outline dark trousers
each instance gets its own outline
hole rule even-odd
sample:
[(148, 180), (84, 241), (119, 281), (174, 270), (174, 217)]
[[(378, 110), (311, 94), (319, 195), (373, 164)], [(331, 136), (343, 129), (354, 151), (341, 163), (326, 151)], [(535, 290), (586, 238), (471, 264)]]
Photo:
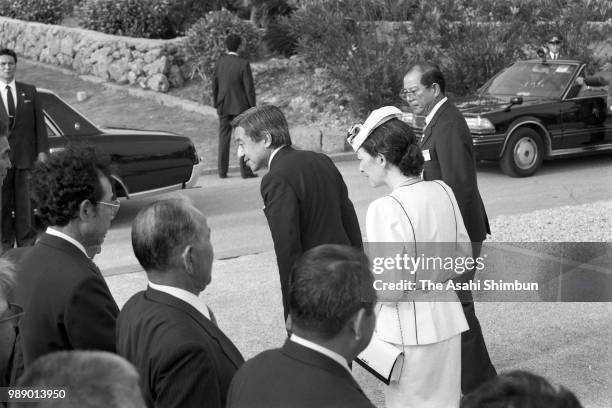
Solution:
[[(218, 175), (222, 177), (228, 176), (227, 175), (229, 164), (229, 159), (232, 131), (231, 122), (237, 115), (220, 115), (219, 120), (220, 124), (219, 131), (218, 160)], [(251, 177), (253, 174), (250, 168), (245, 164), (243, 156), (239, 159), (240, 169), (240, 173), (243, 178)]]
[[(472, 294), (470, 290), (461, 290), (456, 292), (461, 302), (466, 319), (469, 326), (469, 330), (462, 333), (461, 344), (461, 388), (464, 395), (472, 391), (485, 382), (495, 377), (497, 373), (490, 359), (483, 336), (480, 324), (476, 316)], [(480, 255), (482, 246), (482, 242), (473, 242), (472, 249), (474, 259)], [(475, 275), (475, 269), (463, 274), (461, 278), (461, 282), (468, 282), (473, 280)]]
[[(32, 220), (33, 216), (32, 211), (30, 193), (30, 185), (31, 169), (19, 169), (11, 168), (8, 171), (2, 187), (2, 246), (4, 251), (14, 247), (15, 241), (18, 247), (33, 245), (36, 237), (36, 234), (32, 226)], [(11, 216), (14, 210), (15, 217)]]

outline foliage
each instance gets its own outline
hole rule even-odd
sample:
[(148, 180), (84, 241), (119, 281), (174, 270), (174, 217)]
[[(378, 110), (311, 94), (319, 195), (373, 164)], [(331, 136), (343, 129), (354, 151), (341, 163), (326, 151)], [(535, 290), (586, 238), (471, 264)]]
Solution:
[(187, 30), (191, 25), (204, 16), (210, 11), (219, 10), (224, 3), (224, 0), (172, 0), (168, 16), (168, 23), (174, 36), (183, 36)]
[(0, 0), (0, 15), (21, 20), (39, 22), (49, 24), (57, 24), (63, 19), (66, 9), (66, 4), (64, 0)]
[(252, 22), (259, 26), (266, 27), (275, 22), (281, 17), (290, 15), (296, 8), (292, 6), (285, 0), (251, 0), (252, 11), (251, 18)]
[(217, 59), (226, 52), (225, 39), (231, 32), (242, 36), (242, 56), (250, 59), (256, 52), (259, 42), (259, 34), (250, 22), (241, 20), (229, 11), (223, 10), (208, 13), (190, 27), (186, 34), (187, 59), (194, 65), (194, 73), (204, 79), (212, 80), (214, 73), (214, 66)]
[(85, 28), (116, 35), (147, 38), (172, 38), (174, 34), (169, 24), (168, 17), (172, 5), (170, 0), (86, 0), (77, 8), (81, 24)]
[(266, 45), (269, 52), (287, 57), (296, 54), (297, 44), (298, 39), (289, 26), (287, 19), (279, 19), (279, 21), (269, 24), (262, 39)]

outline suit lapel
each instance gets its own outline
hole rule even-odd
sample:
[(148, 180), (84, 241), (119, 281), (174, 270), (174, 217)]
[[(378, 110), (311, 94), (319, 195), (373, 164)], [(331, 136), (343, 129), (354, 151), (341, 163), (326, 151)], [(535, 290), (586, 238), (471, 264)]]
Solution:
[(423, 139), (421, 143), (421, 147), (426, 146), (426, 143), (432, 135), (432, 129), (435, 125), (444, 112), (448, 107), (448, 100), (441, 105), (432, 118), (432, 119), (425, 129)]
[(40, 244), (52, 247), (60, 251), (68, 253), (72, 257), (79, 259), (81, 259), (83, 263), (87, 265), (89, 269), (102, 279), (105, 282), (101, 273), (98, 267), (94, 264), (92, 260), (85, 255), (82, 251), (71, 243), (61, 238), (45, 233), (40, 237), (39, 242)]
[(192, 306), (177, 298), (166, 293), (158, 291), (148, 287), (145, 295), (153, 301), (178, 309), (192, 317), (198, 324), (210, 337), (216, 341), (222, 351), (231, 362), (238, 368), (244, 361), (243, 357), (231, 341), (218, 327), (218, 326), (204, 316)]
[[(2, 102), (1, 104), (0, 102), (1, 107), (0, 112), (0, 120), (1, 118), (3, 122), (7, 124), (9, 123), (9, 119), (6, 107), (4, 102)], [(7, 90), (2, 89), (3, 94)]]
[(19, 119), (20, 115), (23, 111), (24, 107), (24, 102), (25, 90), (22, 85), (21, 83), (16, 82), (16, 105), (15, 118), (13, 124), (13, 128)]

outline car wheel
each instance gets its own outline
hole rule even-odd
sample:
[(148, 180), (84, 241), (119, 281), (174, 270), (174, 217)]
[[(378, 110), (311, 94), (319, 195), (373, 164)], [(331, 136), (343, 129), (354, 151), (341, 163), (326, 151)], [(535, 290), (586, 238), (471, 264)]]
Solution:
[(502, 157), (500, 161), (500, 166), (503, 172), (514, 177), (523, 177), (532, 175), (540, 166), (543, 160), (543, 143), (539, 134), (534, 130), (527, 128), (520, 128), (511, 135), (509, 139)]

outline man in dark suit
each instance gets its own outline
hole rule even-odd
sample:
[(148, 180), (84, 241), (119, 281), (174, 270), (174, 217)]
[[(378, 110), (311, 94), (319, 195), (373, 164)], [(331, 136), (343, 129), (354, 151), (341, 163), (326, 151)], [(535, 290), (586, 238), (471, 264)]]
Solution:
[(36, 160), (45, 160), (48, 150), (48, 142), (41, 105), (34, 86), (15, 81), (17, 56), (12, 49), (0, 49), (0, 89), (3, 103), (0, 109), (0, 120), (6, 123), (10, 129), (8, 137), (13, 156), (13, 168), (9, 170), (2, 188), (2, 246), (4, 250), (10, 249), (16, 244), (20, 246), (33, 245), (36, 235), (32, 225), (32, 211), (30, 199), (30, 190), (31, 170)]
[(247, 362), (235, 375), (230, 388), (227, 408), (299, 408), (322, 407), (370, 408), (374, 407), (354, 379), (350, 370), (350, 362), (369, 344), (375, 325), (374, 305), (377, 300), (368, 260), (362, 251), (347, 246), (335, 245), (322, 245), (307, 251), (293, 269), (289, 285), (290, 299), (290, 314), (286, 324), (292, 333), (281, 349), (265, 351)]
[(225, 407), (226, 398), (231, 379), (244, 360), (240, 353), (217, 325), (213, 313), (199, 296), (211, 281), (213, 251), (210, 239), (210, 232), (205, 216), (185, 198), (159, 201), (141, 210), (134, 220), (132, 228), (132, 244), (135, 255), (147, 274), (149, 288), (136, 294), (126, 303), (119, 316), (117, 327), (117, 352), (135, 365), (141, 377), (141, 386), (148, 407), (173, 408)]
[(273, 238), (279, 271), (285, 320), (288, 314), (287, 282), (293, 264), (306, 250), (325, 243), (350, 245), (362, 249), (362, 239), (357, 217), (342, 176), (329, 157), (324, 154), (293, 149), (286, 119), (280, 109), (270, 104), (252, 108), (240, 115), (232, 122), (239, 145), (239, 149), (244, 152), (247, 165), (254, 171), (269, 166), (269, 172), (262, 178), (261, 193), (265, 205), (264, 210)]
[[(405, 98), (415, 113), (426, 116), (421, 146), (424, 158), (423, 176), (424, 180), (442, 180), (453, 190), (469, 236), (472, 243), (473, 258), (477, 258), (480, 254), (482, 243), (490, 231), (487, 215), (477, 185), (476, 167), (471, 134), (464, 117), (459, 111), (445, 96), (445, 80), (439, 68), (432, 63), (420, 63), (410, 69), (403, 80), (404, 87), (401, 96)], [(487, 380), (495, 376), (496, 372), (490, 360), (480, 325), (475, 313), (471, 291), (458, 291), (470, 329), (462, 334), (462, 390), (465, 395)], [(462, 282), (474, 279), (475, 269), (462, 274)]]
[(119, 206), (112, 189), (107, 159), (98, 157), (93, 149), (69, 149), (52, 156), (44, 163), (39, 163), (33, 172), (34, 195), (42, 218), (49, 227), (34, 246), (20, 253), (17, 265), (17, 284), (15, 292), (15, 301), (24, 308), (25, 313), (19, 325), (20, 344), (26, 370), (30, 363), (39, 357), (54, 351), (79, 349), (115, 351), (115, 324), (119, 310), (99, 269), (87, 255), (86, 247), (101, 245)]
[[(226, 178), (228, 170), (232, 128), (231, 123), (236, 116), (256, 104), (255, 90), (249, 61), (239, 56), (237, 52), (241, 44), (241, 37), (236, 34), (229, 34), (226, 39), (227, 54), (218, 59), (215, 68), (215, 75), (213, 85), (213, 103), (218, 112), (220, 125), (219, 132), (218, 163), (218, 174), (220, 178)], [(245, 178), (256, 177), (244, 162), (244, 156), (239, 157), (241, 177)]]

